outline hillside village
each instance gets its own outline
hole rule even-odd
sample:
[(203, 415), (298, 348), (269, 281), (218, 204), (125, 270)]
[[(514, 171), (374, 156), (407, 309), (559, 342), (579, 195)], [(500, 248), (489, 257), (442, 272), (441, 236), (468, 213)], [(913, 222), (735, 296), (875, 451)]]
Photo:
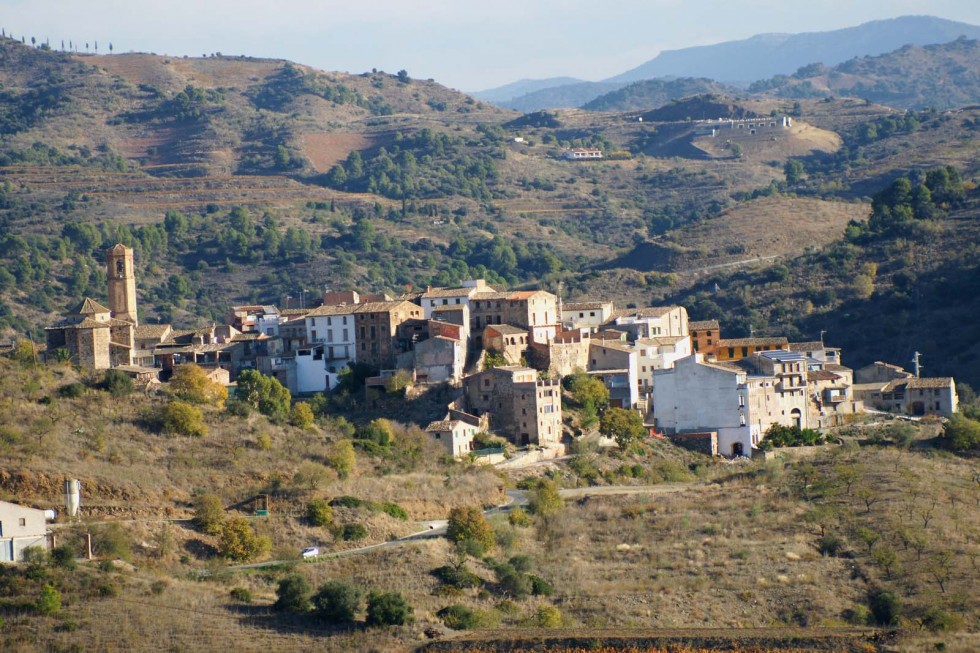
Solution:
[(914, 418), (929, 415), (947, 417), (957, 411), (957, 394), (953, 378), (923, 378), (898, 366), (879, 361), (854, 371), (844, 365), (842, 351), (821, 341), (791, 342), (785, 337), (725, 338), (719, 321), (691, 321), (684, 306), (618, 308), (610, 301), (566, 302), (548, 291), (498, 291), (479, 278), (451, 288), (432, 288), (399, 296), (361, 294), (354, 290), (326, 291), (313, 305), (280, 309), (274, 306), (234, 306), (228, 310), (227, 323), (194, 330), (175, 329), (172, 325), (138, 323), (134, 251), (119, 243), (107, 251), (108, 308), (88, 297), (61, 322), (47, 328), (46, 356), (69, 360), (83, 368), (120, 370), (146, 388), (167, 381), (177, 366), (193, 363), (206, 370), (212, 380), (228, 386), (246, 369), (278, 379), (295, 396), (330, 393), (355, 366), (368, 371), (366, 390), (417, 392), (443, 383), (451, 388), (453, 398), (443, 414), (433, 415), (426, 432), (455, 458), (499, 456), (500, 448), (479, 449), (485, 432), (503, 437), (513, 445), (543, 450), (543, 457), (560, 456), (577, 433), (562, 417), (562, 379), (581, 372), (602, 382), (609, 393), (609, 407), (638, 412), (649, 434), (707, 454), (730, 458), (751, 457), (766, 448), (765, 435), (773, 425), (822, 431), (844, 425), (850, 416), (872, 409)]

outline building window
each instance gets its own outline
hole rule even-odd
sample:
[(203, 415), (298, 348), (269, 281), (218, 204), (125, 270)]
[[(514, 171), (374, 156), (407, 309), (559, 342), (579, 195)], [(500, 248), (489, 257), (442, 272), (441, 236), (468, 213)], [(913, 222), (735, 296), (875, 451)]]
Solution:
[(19, 525), (23, 527), (27, 526), (26, 525), (26, 518), (19, 518)]

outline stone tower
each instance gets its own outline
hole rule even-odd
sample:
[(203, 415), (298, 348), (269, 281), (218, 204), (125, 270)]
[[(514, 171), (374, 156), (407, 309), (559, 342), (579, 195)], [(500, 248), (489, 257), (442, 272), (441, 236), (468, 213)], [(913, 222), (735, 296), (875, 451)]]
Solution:
[(116, 244), (107, 252), (107, 271), (109, 306), (112, 317), (137, 324), (137, 313), (133, 250), (121, 244)]

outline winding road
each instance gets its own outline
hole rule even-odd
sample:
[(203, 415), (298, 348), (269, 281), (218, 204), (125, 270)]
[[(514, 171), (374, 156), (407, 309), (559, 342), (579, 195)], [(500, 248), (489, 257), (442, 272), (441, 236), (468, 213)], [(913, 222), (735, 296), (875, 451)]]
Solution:
[[(593, 496), (634, 495), (641, 494), (652, 495), (682, 492), (697, 487), (697, 483), (686, 482), (631, 486), (602, 486), (562, 489), (558, 491), (563, 499), (570, 500), (582, 499)], [(333, 559), (358, 555), (384, 549), (399, 547), (417, 541), (439, 538), (445, 536), (448, 522), (444, 520), (426, 522), (425, 529), (412, 534), (384, 542), (348, 550), (324, 553), (314, 558), (302, 560), (305, 564), (313, 564)], [(523, 490), (510, 489), (505, 491), (508, 500), (503, 504), (484, 511), (485, 515), (505, 514), (517, 507), (522, 507), (528, 504), (527, 492)], [(295, 559), (273, 560), (256, 563), (228, 566), (228, 570), (241, 571), (295, 563), (300, 561)]]

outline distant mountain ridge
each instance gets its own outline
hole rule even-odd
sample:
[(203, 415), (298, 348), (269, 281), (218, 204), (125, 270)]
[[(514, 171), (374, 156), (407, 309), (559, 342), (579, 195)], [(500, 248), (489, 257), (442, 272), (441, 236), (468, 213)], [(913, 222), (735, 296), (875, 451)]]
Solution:
[[(498, 103), (502, 106), (527, 112), (551, 108), (580, 107), (591, 102), (605, 93), (616, 91), (633, 82), (658, 78), (706, 78), (723, 83), (743, 85), (781, 75), (788, 75), (809, 64), (821, 63), (827, 66), (834, 66), (856, 57), (877, 56), (911, 45), (920, 47), (953, 41), (962, 36), (971, 39), (980, 39), (980, 26), (929, 16), (905, 16), (892, 19), (873, 21), (849, 28), (831, 31), (794, 34), (762, 34), (743, 40), (662, 52), (655, 58), (631, 70), (599, 82), (580, 82), (573, 84), (547, 87)], [(491, 89), (482, 93), (492, 93), (498, 89)]]
[(752, 84), (749, 91), (787, 98), (824, 97), (832, 95), (857, 97), (873, 102), (901, 109), (946, 109), (980, 103), (980, 41), (961, 38), (951, 42), (921, 47), (909, 45), (892, 52), (874, 57), (861, 57), (852, 59), (832, 68), (819, 65), (807, 66), (791, 76), (780, 76)]
[(583, 105), (583, 109), (595, 111), (617, 111), (646, 110), (679, 99), (696, 95), (734, 95), (738, 89), (706, 78), (681, 78), (672, 80), (658, 79), (641, 81), (601, 96)]
[(502, 104), (519, 97), (554, 87), (585, 83), (585, 80), (569, 77), (555, 77), (542, 79), (523, 79), (495, 88), (469, 93), (475, 98), (494, 103)]
[(666, 76), (705, 77), (728, 83), (745, 83), (781, 74), (788, 74), (806, 65), (817, 62), (832, 66), (856, 57), (884, 54), (907, 45), (927, 45), (952, 41), (961, 36), (980, 39), (980, 27), (930, 16), (906, 16), (892, 19), (873, 21), (845, 29), (794, 34), (762, 34), (743, 40), (662, 52), (655, 58), (631, 70), (602, 81), (609, 82), (630, 82)]

